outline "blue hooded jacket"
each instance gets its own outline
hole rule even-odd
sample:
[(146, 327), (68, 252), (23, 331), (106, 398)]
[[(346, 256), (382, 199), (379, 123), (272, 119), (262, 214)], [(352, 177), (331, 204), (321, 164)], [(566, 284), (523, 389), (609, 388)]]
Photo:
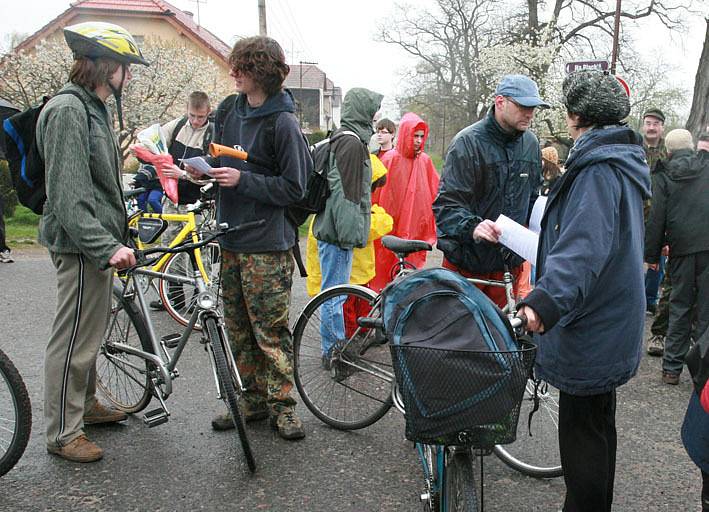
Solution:
[(645, 310), (643, 263), (643, 200), (650, 197), (650, 178), (640, 136), (627, 127), (611, 126), (591, 129), (578, 138), (570, 153), (566, 171), (551, 190), (543, 218), (537, 258), (537, 281), (534, 289), (521, 304), (528, 305), (538, 313), (546, 329), (544, 334), (534, 334), (537, 345), (537, 375), (566, 393), (577, 395), (593, 395), (608, 392), (625, 383), (636, 373), (641, 355)]
[[(308, 145), (301, 132), (297, 119), (293, 113), (296, 108), (290, 91), (283, 90), (267, 99), (261, 107), (251, 108), (248, 104), (245, 95), (239, 95), (231, 108), (219, 107), (216, 124), (223, 127), (215, 142), (228, 146), (240, 145), (249, 153), (273, 162), (267, 167), (245, 162), (226, 156), (219, 156), (214, 166), (227, 166), (242, 170), (238, 185), (232, 188), (220, 187), (218, 193), (218, 220), (233, 226), (252, 221), (266, 219), (266, 224), (260, 227), (228, 234), (220, 239), (221, 245), (227, 250), (244, 253), (257, 253), (289, 250), (295, 243), (295, 230), (285, 215), (287, 206), (300, 200), (304, 195), (307, 177), (313, 165)], [(268, 119), (277, 113), (275, 124)], [(225, 119), (220, 119), (220, 112), (225, 112)]]

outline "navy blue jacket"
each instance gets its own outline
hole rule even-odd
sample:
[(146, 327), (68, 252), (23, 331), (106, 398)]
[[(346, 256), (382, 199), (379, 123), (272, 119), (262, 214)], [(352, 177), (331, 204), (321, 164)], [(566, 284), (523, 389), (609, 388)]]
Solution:
[(522, 303), (537, 311), (547, 331), (534, 337), (538, 347), (536, 367), (538, 376), (566, 393), (577, 395), (593, 395), (607, 392), (627, 382), (636, 372), (641, 356), (645, 310), (643, 258), (643, 200), (650, 196), (650, 177), (639, 135), (625, 127), (614, 126), (589, 130), (576, 141), (567, 160), (567, 169), (551, 191), (543, 218), (537, 258), (537, 281), (534, 289)]
[[(258, 253), (289, 250), (295, 243), (295, 229), (285, 216), (285, 207), (301, 199), (305, 191), (307, 176), (312, 168), (312, 161), (307, 143), (303, 137), (297, 119), (293, 113), (295, 109), (292, 95), (286, 90), (269, 97), (259, 108), (249, 108), (244, 94), (237, 97), (234, 109), (224, 109), (220, 106), (219, 111), (225, 111), (225, 119), (217, 118), (216, 124), (223, 127), (216, 135), (218, 143), (228, 146), (241, 145), (248, 153), (273, 160), (273, 165), (263, 167), (230, 157), (220, 156), (212, 165), (216, 167), (228, 166), (242, 170), (238, 186), (231, 188), (220, 187), (217, 198), (218, 204), (218, 221), (227, 223), (232, 226), (251, 221), (265, 219), (267, 224), (258, 228), (231, 233), (221, 238), (220, 243), (227, 250), (243, 253)], [(275, 131), (270, 133), (269, 116), (280, 111), (275, 121)]]
[[(485, 243), (476, 243), (472, 237), (473, 229), (484, 219), (496, 220), (501, 213), (521, 224), (526, 225), (541, 184), (541, 153), (537, 137), (529, 130), (512, 134), (505, 132), (494, 119), (494, 106), (485, 118), (459, 132), (452, 141), (447, 152), (440, 182), (438, 195), (433, 204), (438, 238), (437, 247), (444, 253), (446, 258), (460, 269), (473, 273), (484, 273), (504, 270), (504, 263), (498, 246)], [(515, 267), (522, 263), (522, 259), (515, 255), (509, 263)]]

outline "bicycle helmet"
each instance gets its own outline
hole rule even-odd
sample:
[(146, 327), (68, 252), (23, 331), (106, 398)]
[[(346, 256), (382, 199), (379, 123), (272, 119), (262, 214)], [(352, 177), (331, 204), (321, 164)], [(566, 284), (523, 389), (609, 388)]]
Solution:
[(64, 28), (64, 35), (67, 43), (73, 53), (75, 58), (84, 57), (91, 59), (106, 58), (120, 62), (123, 75), (119, 87), (114, 87), (109, 81), (109, 85), (115, 97), (120, 131), (124, 129), (121, 97), (127, 66), (134, 63), (148, 66), (149, 64), (143, 57), (141, 52), (130, 33), (118, 25), (102, 22), (84, 22)]
[(143, 57), (141, 52), (130, 33), (118, 25), (102, 22), (85, 22), (64, 28), (64, 35), (68, 45), (76, 57), (82, 56), (93, 59), (101, 57), (113, 59), (124, 64), (134, 64), (150, 65)]

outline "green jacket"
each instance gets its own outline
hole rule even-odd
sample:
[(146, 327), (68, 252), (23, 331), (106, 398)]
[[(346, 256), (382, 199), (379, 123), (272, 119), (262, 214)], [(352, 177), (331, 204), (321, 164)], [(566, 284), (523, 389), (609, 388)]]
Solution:
[(120, 173), (122, 160), (114, 132), (112, 119), (104, 104), (94, 93), (74, 84), (68, 84), (61, 90), (73, 90), (82, 95), (91, 115), (90, 132), (85, 109), (79, 99), (71, 95), (54, 96), (43, 109), (38, 120), (36, 136), (39, 152), (45, 163), (47, 199), (40, 224), (39, 241), (52, 252), (82, 254), (100, 268), (107, 268), (109, 259), (129, 236)]
[[(371, 164), (367, 145), (373, 132), (372, 125), (373, 116), (379, 109), (383, 95), (361, 88), (353, 88), (346, 94), (342, 108), (341, 128), (333, 132), (330, 156), (330, 163), (327, 174), (330, 193), (324, 211), (316, 215), (313, 225), (313, 233), (315, 238), (348, 250), (357, 247), (361, 248), (366, 246), (369, 235), (371, 216)], [(357, 137), (340, 132), (349, 131), (356, 133)]]

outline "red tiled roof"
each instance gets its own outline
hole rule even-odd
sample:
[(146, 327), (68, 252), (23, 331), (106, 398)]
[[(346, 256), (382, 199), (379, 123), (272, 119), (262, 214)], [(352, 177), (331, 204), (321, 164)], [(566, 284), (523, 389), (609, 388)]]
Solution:
[(203, 27), (197, 25), (192, 16), (163, 0), (79, 0), (72, 3), (70, 8), (65, 11), (44, 27), (21, 43), (18, 47), (20, 49), (24, 47), (33, 45), (36, 40), (42, 38), (50, 29), (75, 13), (84, 13), (94, 11), (129, 14), (148, 14), (169, 17), (175, 24), (184, 28), (187, 35), (192, 37), (210, 49), (218, 57), (226, 61), (230, 52), (231, 48), (212, 33)]

